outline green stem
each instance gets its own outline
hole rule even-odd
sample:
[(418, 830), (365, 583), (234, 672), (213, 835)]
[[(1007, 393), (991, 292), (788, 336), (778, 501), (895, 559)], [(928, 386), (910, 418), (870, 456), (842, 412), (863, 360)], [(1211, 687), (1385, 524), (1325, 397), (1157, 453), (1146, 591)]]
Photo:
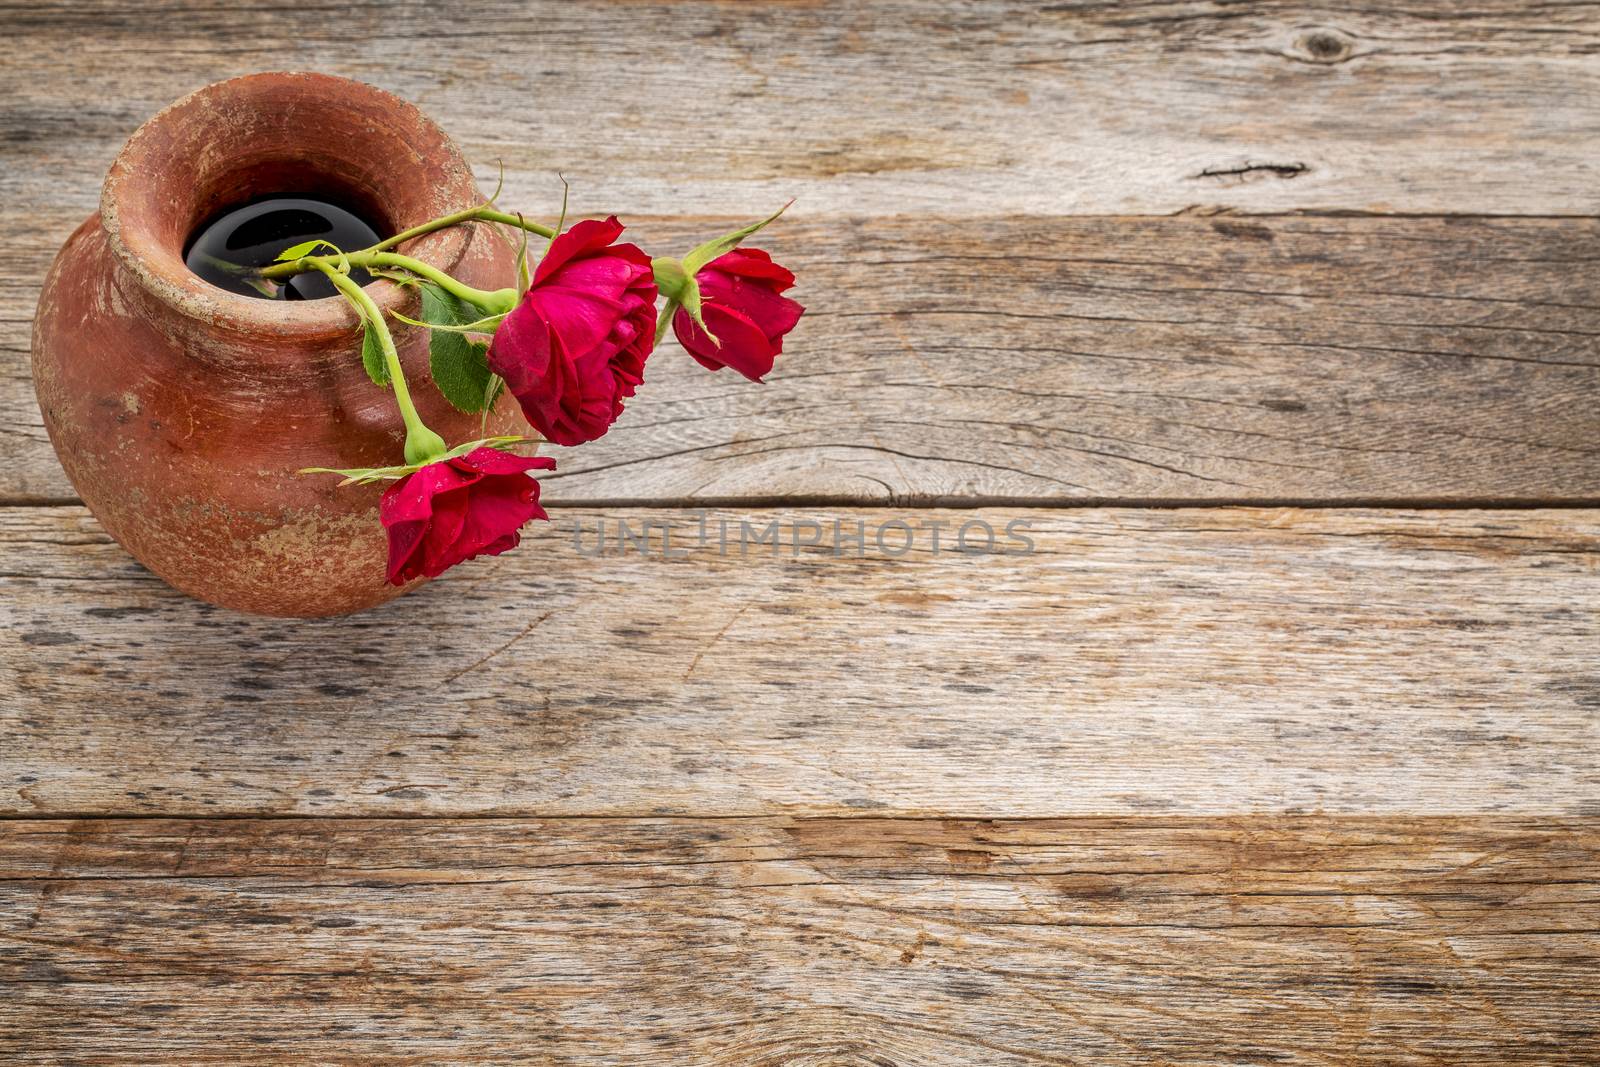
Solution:
[(493, 314), (508, 311), (515, 304), (518, 293), (512, 289), (485, 291), (465, 285), (444, 272), (420, 260), (387, 250), (414, 238), (464, 222), (478, 220), (508, 225), (549, 238), (556, 236), (556, 229), (484, 206), (478, 206), (450, 214), (405, 230), (369, 248), (339, 256), (308, 256), (292, 261), (274, 264), (260, 270), (258, 276), (267, 279), (283, 279), (315, 269), (326, 272), (328, 265), (335, 262), (352, 266), (396, 266), (431, 281), (460, 298)]
[(515, 289), (488, 291), (468, 286), (441, 270), (416, 258), (392, 252), (364, 250), (340, 256), (312, 256), (272, 266), (261, 270), (261, 276), (267, 278), (284, 278), (313, 269), (328, 273), (335, 262), (353, 267), (397, 267), (430, 281), (461, 299), (491, 314), (502, 314), (514, 307), (518, 295)]
[(394, 342), (381, 311), (363, 288), (328, 264), (314, 258), (307, 261), (314, 268), (325, 274), (333, 285), (357, 307), (368, 329), (376, 330), (398, 406), (407, 430), (404, 452), (407, 463), (424, 463), (444, 453), (447, 449), (446, 442), (423, 422), (413, 403)]
[(364, 251), (380, 252), (392, 248), (420, 236), (464, 222), (477, 220), (495, 222), (516, 227), (550, 238), (557, 233), (554, 229), (522, 219), (518, 216), (501, 212), (485, 206), (476, 206), (420, 224), (384, 240)]
[(486, 222), (498, 222), (503, 226), (515, 226), (519, 230), (525, 230), (540, 237), (555, 237), (555, 230), (548, 226), (539, 226), (538, 222), (531, 222), (517, 214), (509, 214), (489, 208), (479, 208), (472, 218), (481, 219)]
[(434, 231), (475, 219), (482, 206), (476, 206), (438, 218), (403, 231), (370, 247), (367, 251), (378, 252), (393, 248), (405, 242)]
[(525, 220), (521, 216), (502, 212), (488, 208), (481, 208), (476, 210), (471, 217), (485, 221), (494, 222), (519, 228), (539, 235), (548, 239), (556, 236), (556, 229)]
[(389, 266), (398, 267), (431, 281), (459, 298), (493, 314), (508, 312), (515, 303), (517, 294), (514, 289), (487, 291), (468, 286), (429, 264), (409, 256), (390, 252), (357, 252), (349, 256), (352, 265), (367, 266)]

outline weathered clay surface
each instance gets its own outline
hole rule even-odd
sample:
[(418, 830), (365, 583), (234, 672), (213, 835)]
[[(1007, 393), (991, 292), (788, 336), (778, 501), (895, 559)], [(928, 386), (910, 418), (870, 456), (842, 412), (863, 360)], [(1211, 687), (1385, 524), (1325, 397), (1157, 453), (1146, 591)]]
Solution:
[[(380, 487), (338, 487), (336, 478), (296, 474), (304, 466), (379, 466), (400, 462), (404, 431), (390, 393), (369, 382), (361, 366), (358, 320), (343, 299), (283, 303), (227, 294), (192, 275), (182, 263), (183, 244), (196, 225), (227, 205), (275, 192), (315, 191), (350, 202), (391, 233), (479, 200), (468, 166), (442, 131), (410, 104), (367, 85), (319, 75), (264, 74), (218, 83), (185, 98), (156, 116), (129, 140), (107, 178), (101, 210), (68, 239), (45, 282), (35, 322), (32, 365), (40, 407), (54, 447), (77, 491), (110, 533), (147, 567), (181, 590), (226, 607), (271, 615), (318, 616), (361, 610), (396, 594), (383, 580), (384, 541), (376, 510)], [(506, 287), (514, 278), (513, 248), (487, 227), (427, 234), (402, 249), (481, 288)], [(456, 413), (428, 383), (426, 334), (396, 324), (396, 342), (424, 418), (453, 443), (479, 436), (479, 417)], [(370, 287), (379, 305), (417, 316), (416, 297), (386, 281)], [(513, 433), (518, 423), (508, 410), (491, 428)]]

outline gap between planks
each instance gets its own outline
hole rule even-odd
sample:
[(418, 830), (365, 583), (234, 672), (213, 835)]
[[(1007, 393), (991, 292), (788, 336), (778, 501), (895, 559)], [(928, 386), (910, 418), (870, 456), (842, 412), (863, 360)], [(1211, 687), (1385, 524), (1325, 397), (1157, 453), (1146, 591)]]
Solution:
[[(637, 511), (765, 510), (789, 507), (810, 507), (879, 513), (897, 508), (909, 510), (973, 510), (991, 508), (1037, 511), (1085, 509), (1145, 509), (1168, 510), (1205, 509), (1262, 510), (1266, 509), (1427, 511), (1554, 510), (1577, 511), (1600, 510), (1600, 498), (1482, 498), (1464, 499), (1417, 497), (1377, 498), (1285, 498), (1281, 499), (1119, 498), (933, 497), (893, 499), (869, 504), (856, 497), (797, 496), (693, 498), (673, 501), (644, 498), (545, 500), (553, 510), (588, 510), (607, 509)], [(74, 497), (0, 500), (0, 508), (83, 508), (81, 499)]]

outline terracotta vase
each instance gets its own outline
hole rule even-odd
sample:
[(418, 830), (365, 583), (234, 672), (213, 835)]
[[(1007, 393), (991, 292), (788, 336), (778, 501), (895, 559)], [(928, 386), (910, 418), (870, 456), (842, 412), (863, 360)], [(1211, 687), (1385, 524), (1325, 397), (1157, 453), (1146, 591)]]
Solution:
[[(110, 167), (99, 210), (66, 241), (44, 284), (33, 331), (33, 371), (39, 403), (55, 450), (79, 494), (107, 531), (153, 572), (186, 593), (240, 611), (287, 617), (349, 613), (381, 603), (400, 591), (384, 583), (385, 539), (376, 513), (381, 487), (339, 487), (333, 476), (300, 475), (299, 468), (384, 466), (401, 462), (404, 432), (390, 392), (372, 384), (361, 367), (358, 320), (345, 300), (275, 301), (230, 294), (190, 273), (182, 255), (193, 230), (220, 211), (271, 194), (306, 193), (346, 205), (388, 234), (471, 205), (482, 197), (453, 142), (415, 107), (369, 85), (316, 74), (270, 73), (216, 83), (174, 103), (137, 130)], [(490, 227), (474, 225), (434, 232), (399, 249), (482, 289), (513, 285), (514, 249)], [(424, 420), (453, 443), (481, 437), (478, 417), (454, 411), (430, 384), (425, 331), (396, 324), (396, 341)], [(378, 306), (418, 317), (417, 296), (385, 280), (368, 287)], [(517, 432), (521, 421), (502, 413), (489, 432)]]

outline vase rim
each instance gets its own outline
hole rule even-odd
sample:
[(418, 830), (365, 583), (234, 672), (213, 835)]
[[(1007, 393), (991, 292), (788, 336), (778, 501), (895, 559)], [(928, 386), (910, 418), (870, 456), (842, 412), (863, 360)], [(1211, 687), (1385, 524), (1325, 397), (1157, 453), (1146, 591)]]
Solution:
[[(173, 309), (205, 330), (223, 330), (278, 341), (323, 341), (350, 331), (358, 319), (346, 300), (335, 297), (301, 301), (270, 300), (233, 293), (213, 285), (189, 270), (183, 254), (195, 229), (218, 212), (266, 195), (292, 195), (313, 190), (259, 189), (228, 204), (222, 192), (237, 185), (247, 190), (253, 174), (300, 173), (340, 184), (350, 199), (366, 201), (367, 221), (393, 233), (483, 201), (468, 165), (444, 131), (410, 102), (369, 84), (330, 75), (306, 72), (263, 72), (212, 83), (175, 101), (138, 127), (115, 159), (101, 191), (100, 220), (114, 255), (157, 303)], [(401, 246), (406, 253), (448, 272), (455, 267), (468, 245), (465, 228), (453, 227), (421, 236)], [(409, 296), (401, 286), (381, 278), (364, 288), (382, 311), (403, 310)]]

